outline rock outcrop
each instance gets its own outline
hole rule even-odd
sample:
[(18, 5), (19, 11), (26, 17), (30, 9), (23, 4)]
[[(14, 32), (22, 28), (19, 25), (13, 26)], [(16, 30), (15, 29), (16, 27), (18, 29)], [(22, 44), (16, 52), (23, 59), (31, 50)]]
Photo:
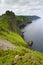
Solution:
[(33, 41), (31, 39), (28, 43), (28, 46), (32, 46), (33, 45)]

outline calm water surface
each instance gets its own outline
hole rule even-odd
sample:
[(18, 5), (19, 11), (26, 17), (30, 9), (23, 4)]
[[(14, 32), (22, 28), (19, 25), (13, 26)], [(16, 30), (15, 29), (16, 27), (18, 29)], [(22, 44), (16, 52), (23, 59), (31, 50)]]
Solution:
[(24, 37), (25, 41), (29, 42), (27, 41), (32, 40), (33, 42), (33, 44), (30, 48), (34, 50), (42, 51), (43, 53), (43, 18), (39, 18), (41, 19), (35, 20), (30, 24), (29, 24), (25, 27), (23, 27), (25, 28), (20, 31), (24, 32), (23, 35), (24, 33)]

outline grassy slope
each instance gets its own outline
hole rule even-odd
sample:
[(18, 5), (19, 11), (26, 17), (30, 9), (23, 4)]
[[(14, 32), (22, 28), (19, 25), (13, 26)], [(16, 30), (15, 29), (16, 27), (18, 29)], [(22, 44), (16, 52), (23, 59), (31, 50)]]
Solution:
[[(19, 28), (18, 29), (17, 24), (12, 31), (9, 27), (9, 19), (6, 19), (2, 17), (4, 16), (0, 17), (3, 19), (1, 20), (0, 21), (0, 39), (5, 39), (9, 41), (13, 44), (16, 45), (16, 48), (12, 50), (6, 50), (8, 51), (0, 50), (0, 65), (11, 65), (13, 60), (16, 61), (16, 65), (43, 65), (43, 53), (37, 52), (38, 51), (33, 51), (25, 47), (28, 45), (26, 43), (21, 37), (18, 33), (21, 33), (17, 31), (20, 31), (18, 30)], [(13, 31), (16, 29), (16, 32)], [(12, 26), (12, 28), (13, 28), (13, 27)]]

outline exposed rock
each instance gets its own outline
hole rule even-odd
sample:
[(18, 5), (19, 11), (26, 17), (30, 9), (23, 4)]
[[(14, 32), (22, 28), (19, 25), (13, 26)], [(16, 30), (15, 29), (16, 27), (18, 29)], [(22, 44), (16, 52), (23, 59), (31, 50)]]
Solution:
[(31, 39), (28, 43), (28, 46), (32, 46), (33, 45), (33, 41)]
[(22, 32), (21, 36), (24, 40), (24, 36)]
[(11, 43), (10, 42), (6, 40), (0, 39), (0, 49), (6, 50), (11, 49), (13, 49), (17, 47)]

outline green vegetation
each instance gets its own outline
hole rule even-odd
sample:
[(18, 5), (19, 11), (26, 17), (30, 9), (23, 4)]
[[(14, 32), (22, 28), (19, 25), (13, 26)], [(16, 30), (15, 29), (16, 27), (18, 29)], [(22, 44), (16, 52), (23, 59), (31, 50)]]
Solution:
[[(13, 50), (8, 50), (6, 51), (0, 50), (0, 64), (3, 65), (10, 65), (14, 63), (14, 65), (39, 65), (43, 65), (43, 57), (42, 53), (36, 52), (38, 51), (33, 51), (24, 47), (17, 47)], [(15, 63), (16, 61), (16, 64)]]
[(18, 25), (24, 25), (22, 24), (26, 25), (28, 23), (33, 23), (31, 22), (33, 21), (25, 16), (16, 16), (16, 18)]
[[(35, 51), (29, 49), (26, 42), (24, 41), (20, 35), (21, 35), (21, 30), (20, 32), (19, 25), (17, 24), (21, 24), (25, 17), (14, 16), (16, 15), (12, 12), (7, 11), (6, 13), (1, 16), (0, 17), (0, 39), (6, 40), (12, 43), (13, 44), (15, 44), (13, 45), (17, 47), (13, 49), (4, 50), (0, 49), (0, 65), (43, 65), (43, 53), (42, 53)], [(19, 22), (17, 21), (20, 20)]]

